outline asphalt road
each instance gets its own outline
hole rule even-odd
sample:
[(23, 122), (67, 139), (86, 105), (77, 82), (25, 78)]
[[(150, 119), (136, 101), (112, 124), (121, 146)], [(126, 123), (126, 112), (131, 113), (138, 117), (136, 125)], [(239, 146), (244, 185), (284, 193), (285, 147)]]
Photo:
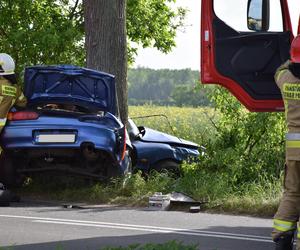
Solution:
[(125, 246), (138, 243), (163, 243), (170, 240), (177, 240), (189, 244), (197, 244), (200, 250), (260, 250), (274, 249), (270, 237), (272, 220), (239, 216), (219, 215), (203, 213), (190, 213), (174, 211), (152, 211), (147, 208), (139, 209), (99, 206), (82, 209), (66, 208), (56, 204), (29, 202), (14, 203), (9, 207), (0, 207), (0, 246), (11, 250), (60, 249), (66, 250), (85, 249), (91, 250), (100, 249), (106, 246)]

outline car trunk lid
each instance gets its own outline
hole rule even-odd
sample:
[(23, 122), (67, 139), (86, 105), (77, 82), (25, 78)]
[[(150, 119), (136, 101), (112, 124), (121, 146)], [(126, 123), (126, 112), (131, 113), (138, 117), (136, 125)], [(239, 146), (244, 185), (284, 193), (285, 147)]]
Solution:
[(42, 104), (54, 103), (59, 104), (78, 105), (86, 108), (92, 112), (102, 111), (109, 112), (113, 114), (117, 114), (116, 99), (115, 80), (114, 76), (106, 73), (70, 65), (60, 65), (58, 66), (35, 66), (26, 68), (25, 73), (25, 94), (28, 99), (29, 106), (36, 106)]

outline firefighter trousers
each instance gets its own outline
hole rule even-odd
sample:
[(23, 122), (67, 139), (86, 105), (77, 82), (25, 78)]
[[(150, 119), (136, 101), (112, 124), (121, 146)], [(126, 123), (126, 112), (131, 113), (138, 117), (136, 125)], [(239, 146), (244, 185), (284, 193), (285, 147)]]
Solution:
[[(286, 162), (284, 184), (284, 191), (283, 196), (276, 214), (274, 216), (272, 237), (274, 241), (275, 241), (286, 234), (297, 230), (297, 222), (299, 222), (300, 210), (300, 161), (291, 160), (287, 160)], [(297, 244), (297, 250), (300, 250), (300, 227), (298, 223)]]

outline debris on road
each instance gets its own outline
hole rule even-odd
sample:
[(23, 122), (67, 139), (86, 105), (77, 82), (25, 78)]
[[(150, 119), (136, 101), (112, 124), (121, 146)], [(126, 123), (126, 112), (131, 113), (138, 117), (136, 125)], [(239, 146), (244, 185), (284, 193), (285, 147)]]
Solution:
[(155, 195), (149, 197), (149, 208), (153, 209), (154, 210), (168, 210), (168, 208), (170, 204), (170, 195), (164, 195), (160, 192), (157, 192), (153, 194)]
[(200, 212), (200, 206), (191, 206), (189, 210), (189, 212), (194, 213), (196, 213)]
[(188, 211), (192, 213), (196, 213), (200, 211), (200, 205), (204, 203), (205, 202), (195, 201), (194, 199), (187, 195), (179, 192), (173, 192), (169, 194), (163, 195), (161, 192), (157, 192), (153, 194), (155, 195), (150, 196), (149, 199), (149, 208), (150, 208), (154, 210), (181, 210)]
[(69, 204), (63, 204), (62, 206), (63, 208), (74, 209), (83, 209), (85, 208), (79, 205)]
[(121, 206), (120, 205), (102, 204), (97, 204), (79, 203), (64, 203), (66, 204), (62, 204), (61, 206), (66, 209), (98, 209), (102, 210), (109, 209), (116, 209)]

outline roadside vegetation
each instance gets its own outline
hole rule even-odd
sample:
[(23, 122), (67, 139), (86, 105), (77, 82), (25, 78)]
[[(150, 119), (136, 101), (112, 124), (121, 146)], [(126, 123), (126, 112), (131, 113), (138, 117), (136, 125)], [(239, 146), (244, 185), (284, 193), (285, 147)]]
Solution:
[[(198, 249), (197, 245), (186, 245), (180, 242), (176, 241), (170, 241), (165, 243), (159, 244), (143, 244), (145, 245), (136, 244), (130, 245), (126, 247), (106, 247), (100, 249), (104, 250), (194, 250)], [(0, 250), (12, 250), (15, 248), (11, 247), (0, 247)], [(62, 246), (59, 246), (54, 249), (56, 250), (62, 250), (66, 249)]]
[[(155, 192), (169, 193), (173, 191), (182, 192), (193, 197), (194, 199), (207, 202), (203, 208), (208, 211), (212, 211), (265, 216), (272, 216), (276, 210), (282, 191), (282, 174), (284, 163), (284, 136), (285, 130), (283, 113), (251, 113), (246, 110), (230, 95), (224, 90), (216, 88), (212, 94), (215, 108), (207, 107), (192, 108), (188, 107), (163, 107), (146, 105), (142, 106), (130, 106), (129, 111), (130, 115), (138, 125), (143, 125), (181, 137), (195, 142), (206, 147), (205, 155), (200, 156), (198, 163), (182, 164), (182, 174), (179, 178), (166, 173), (152, 173), (145, 179), (139, 171), (130, 178), (118, 179), (109, 184), (88, 185), (79, 180), (74, 182), (74, 178), (68, 179), (64, 178), (52, 180), (42, 180), (38, 183), (34, 182), (26, 186), (23, 192), (37, 195), (41, 194), (54, 199), (68, 201), (86, 201), (94, 203), (107, 203), (146, 206), (148, 201), (148, 197)], [(141, 116), (155, 115), (162, 114), (165, 116), (141, 118)]]
[[(169, 117), (169, 121), (173, 128), (171, 130), (167, 123), (157, 117), (142, 119), (138, 123), (164, 131), (195, 142), (206, 147), (206, 154), (200, 157), (199, 162), (195, 164), (182, 164), (182, 177), (174, 180), (166, 185), (174, 190), (186, 193), (198, 200), (209, 201), (205, 207), (211, 211), (217, 211), (265, 216), (272, 216), (276, 210), (282, 193), (282, 180), (284, 161), (284, 139), (285, 129), (283, 113), (255, 113), (247, 111), (235, 98), (222, 88), (215, 88), (208, 91), (212, 103), (215, 108), (195, 108), (155, 107), (147, 106), (130, 108), (130, 115), (137, 116), (164, 113)], [(162, 190), (167, 192), (171, 190)]]
[(151, 244), (141, 245), (135, 244), (137, 245), (131, 245), (127, 247), (108, 247), (102, 249), (104, 250), (194, 250), (198, 249), (197, 246), (193, 245), (185, 245), (179, 242), (175, 241), (169, 241), (169, 242), (162, 244)]

